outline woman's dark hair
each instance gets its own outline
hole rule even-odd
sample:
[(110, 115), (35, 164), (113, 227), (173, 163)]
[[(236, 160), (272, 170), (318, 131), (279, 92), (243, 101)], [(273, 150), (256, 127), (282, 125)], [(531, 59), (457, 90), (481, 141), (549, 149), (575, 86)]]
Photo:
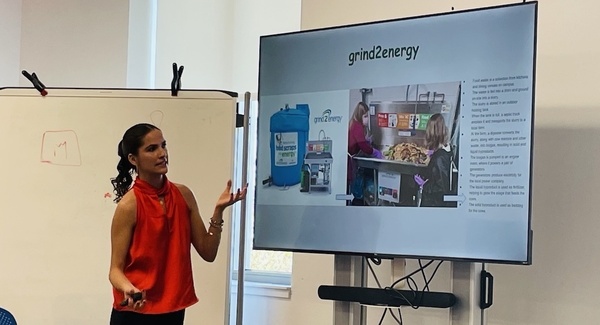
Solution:
[(117, 165), (118, 174), (115, 178), (111, 178), (111, 182), (114, 188), (115, 197), (114, 202), (117, 204), (129, 189), (133, 181), (132, 175), (135, 170), (135, 166), (130, 163), (128, 158), (129, 154), (137, 155), (139, 148), (141, 147), (144, 136), (153, 130), (160, 130), (156, 126), (145, 123), (140, 123), (129, 128), (124, 134), (122, 139), (118, 145), (118, 153), (120, 160)]

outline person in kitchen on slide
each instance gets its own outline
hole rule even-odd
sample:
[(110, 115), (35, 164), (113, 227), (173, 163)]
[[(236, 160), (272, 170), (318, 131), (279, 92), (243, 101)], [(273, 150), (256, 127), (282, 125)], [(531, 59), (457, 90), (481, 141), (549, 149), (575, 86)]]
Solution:
[(191, 245), (205, 261), (212, 262), (216, 258), (222, 230), (224, 209), (246, 197), (247, 187), (231, 192), (232, 182), (228, 181), (224, 191), (217, 200), (207, 229), (201, 217), (196, 200), (191, 190), (184, 185), (171, 182), (166, 176), (169, 162), (166, 142), (160, 129), (150, 124), (137, 124), (127, 130), (118, 145), (118, 153), (120, 160), (117, 166), (118, 176), (110, 180), (114, 187), (116, 207), (111, 225), (111, 256), (109, 280), (112, 285), (114, 301), (110, 319), (110, 325), (160, 324), (171, 325), (183, 324), (185, 309), (198, 301), (194, 288), (191, 263)]
[(444, 196), (451, 193), (450, 184), (452, 157), (451, 148), (449, 144), (449, 132), (442, 115), (438, 113), (431, 115), (426, 126), (425, 135), (426, 148), (430, 157), (428, 164), (422, 176), (418, 174), (414, 176), (415, 181), (420, 188), (422, 195), (420, 206), (427, 207), (440, 207), (451, 206), (456, 202), (444, 202)]
[(371, 139), (367, 132), (367, 127), (369, 119), (369, 109), (366, 103), (360, 101), (355, 107), (349, 121), (348, 138), (347, 181), (349, 194), (352, 194), (354, 198), (351, 205), (364, 205), (363, 190), (365, 179), (365, 174), (364, 170), (356, 165), (352, 158), (355, 156), (369, 157), (381, 159), (384, 159), (382, 153), (372, 146)]

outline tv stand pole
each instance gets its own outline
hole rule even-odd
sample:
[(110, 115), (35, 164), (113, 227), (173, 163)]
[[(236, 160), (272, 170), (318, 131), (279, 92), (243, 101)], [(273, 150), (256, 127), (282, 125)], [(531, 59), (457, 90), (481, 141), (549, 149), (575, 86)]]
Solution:
[[(334, 255), (334, 285), (341, 286), (351, 286), (366, 287), (367, 279), (366, 265), (363, 258), (359, 256), (341, 255)], [(333, 325), (366, 325), (366, 308), (358, 304), (345, 301), (334, 301), (334, 317)]]
[[(457, 301), (450, 311), (450, 324), (455, 325), (483, 325), (487, 324), (485, 309), (491, 306), (491, 295), (493, 288), (491, 284), (488, 289), (485, 282), (485, 275), (492, 276), (484, 270), (485, 264), (479, 263), (457, 262), (451, 262), (451, 283), (452, 293), (457, 297)], [(489, 296), (484, 298), (487, 302), (481, 300), (482, 286), (491, 291), (483, 291), (484, 295)]]

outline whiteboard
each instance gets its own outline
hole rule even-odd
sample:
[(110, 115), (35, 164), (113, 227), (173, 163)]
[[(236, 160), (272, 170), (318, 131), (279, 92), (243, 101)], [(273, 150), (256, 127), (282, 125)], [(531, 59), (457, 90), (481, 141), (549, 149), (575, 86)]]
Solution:
[[(126, 129), (139, 122), (151, 123), (162, 129), (169, 148), (170, 166), (168, 176), (171, 181), (187, 185), (195, 194), (205, 223), (212, 214), (215, 202), (233, 173), (233, 161), (236, 103), (236, 95), (217, 91), (180, 91), (178, 97), (172, 97), (170, 91), (148, 90), (51, 89), (45, 98), (34, 89), (0, 89), (0, 134), (4, 156), (0, 161), (4, 188), (0, 197), (0, 305), (13, 313), (19, 324), (108, 324), (112, 301), (111, 285), (108, 280), (110, 256), (110, 225), (116, 205), (110, 178), (117, 176), (117, 145)], [(231, 224), (230, 209), (226, 209), (223, 235), (216, 262), (204, 263), (193, 249), (193, 266), (196, 291), (200, 302), (186, 310), (186, 324), (223, 324), (226, 318), (228, 297)]]

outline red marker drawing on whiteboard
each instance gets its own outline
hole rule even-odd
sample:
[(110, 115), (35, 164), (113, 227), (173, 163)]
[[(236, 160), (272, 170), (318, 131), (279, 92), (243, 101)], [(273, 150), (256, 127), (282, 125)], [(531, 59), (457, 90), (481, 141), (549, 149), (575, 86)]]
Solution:
[(79, 143), (77, 135), (74, 130), (58, 130), (56, 131), (46, 131), (42, 136), (41, 154), (40, 161), (43, 163), (66, 166), (81, 166), (81, 154), (79, 148)]

